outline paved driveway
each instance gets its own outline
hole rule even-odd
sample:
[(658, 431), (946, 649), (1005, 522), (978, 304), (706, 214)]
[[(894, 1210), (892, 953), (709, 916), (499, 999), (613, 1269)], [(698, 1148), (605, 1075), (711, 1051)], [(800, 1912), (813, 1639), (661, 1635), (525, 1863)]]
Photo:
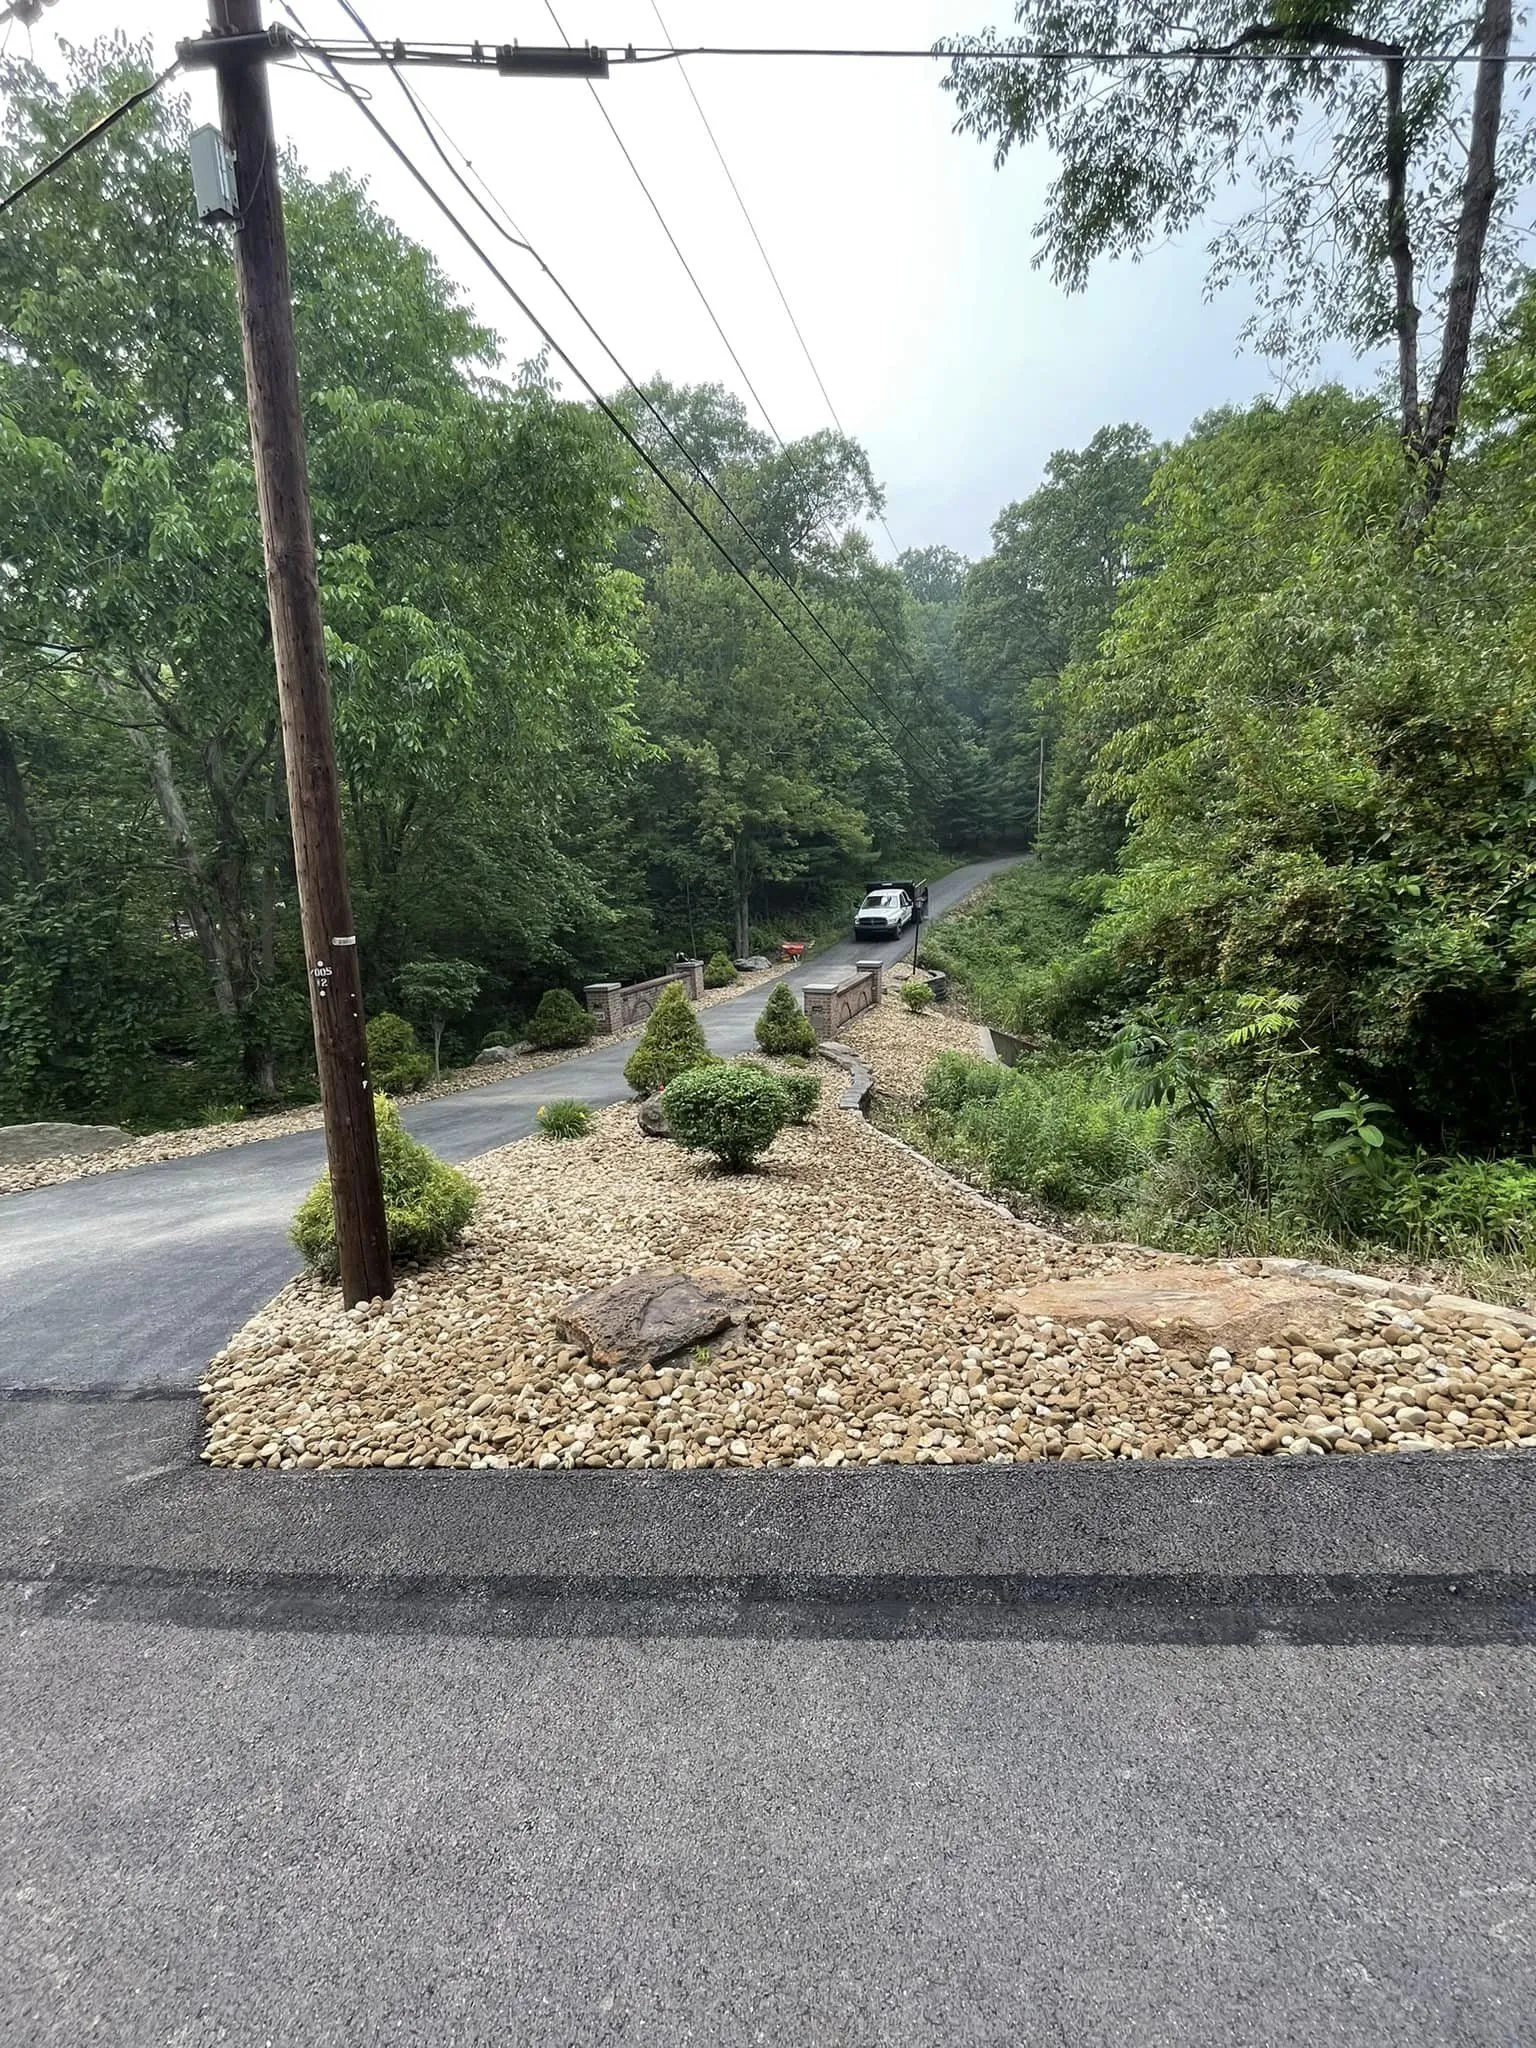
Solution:
[[(318, 1131), (69, 1183), (0, 1201), (0, 1388), (21, 1386), (70, 1388), (189, 1385), (230, 1334), (298, 1268), (286, 1232), (299, 1199), (324, 1167), (324, 1140)], [(529, 1134), (539, 1104), (556, 1092), (601, 1105), (628, 1096), (621, 1069), (631, 1047), (627, 1043), (594, 1051), (561, 1065), (414, 1107), (405, 1118), (410, 1129), (444, 1158), (459, 1161)], [(747, 1050), (767, 991), (761, 987), (702, 1013), (710, 1043), (723, 1053)], [(932, 908), (935, 915), (1014, 862), (1005, 859), (973, 864), (933, 885)], [(836, 971), (875, 948), (849, 938), (794, 971), (796, 984)]]

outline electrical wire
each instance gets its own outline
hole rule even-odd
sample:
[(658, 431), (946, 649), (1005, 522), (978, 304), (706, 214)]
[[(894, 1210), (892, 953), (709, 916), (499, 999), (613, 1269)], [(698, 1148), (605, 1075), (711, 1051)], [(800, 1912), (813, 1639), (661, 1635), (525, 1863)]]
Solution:
[[(587, 89), (649, 205), (736, 369), (776, 441), (783, 447), (782, 439), (765, 404), (728, 336), (698, 278), (683, 252), (659, 205), (592, 81), (587, 79)], [(570, 40), (550, 0), (544, 0), (545, 9), (563, 41), (570, 47)]]
[[(509, 212), (483, 179), (478, 179), (486, 194), (516, 232), (503, 228), (464, 179), (432, 132), (426, 109), (397, 69), (392, 75), (451, 175), (502, 237), (531, 256), (631, 391), (685, 461), (697, 479), (760, 558), (765, 569), (782, 586), (818, 632), (888, 715), (916, 750), (943, 775), (949, 771), (832, 632), (792, 578), (784, 573), (761, 538), (749, 527), (670, 422), (625, 365), (545, 259), (515, 224)], [(372, 36), (368, 26), (350, 0), (336, 2), (363, 33)], [(288, 14), (303, 26), (290, 0), (282, 0)], [(884, 630), (884, 623), (870, 606), (870, 616)], [(457, 151), (468, 169), (474, 170), (461, 149)], [(457, 150), (450, 135), (443, 129), (444, 140)]]
[[(587, 45), (611, 64), (625, 68), (701, 57), (718, 58), (878, 61), (905, 60), (947, 64), (1046, 65), (1064, 62), (1100, 66), (1159, 64), (1377, 64), (1389, 53), (1409, 64), (1456, 66), (1496, 62), (1508, 67), (1536, 66), (1536, 52), (1513, 51), (1490, 57), (1474, 49), (1377, 51), (1333, 47), (1283, 48), (1269, 43), (1251, 46), (1192, 45), (1167, 49), (1134, 46), (1120, 49), (1094, 47), (1037, 49), (912, 47), (908, 48), (797, 46), (675, 46)], [(337, 42), (315, 47), (339, 64), (390, 65), (407, 63), (494, 71), (498, 52), (495, 44), (405, 43), (396, 39), (387, 46)], [(293, 54), (268, 45), (268, 55)]]
[[(698, 96), (685, 65), (679, 62), (679, 73), (774, 288), (795, 337), (838, 433), (846, 440), (848, 436), (811, 350), (713, 127)], [(667, 43), (675, 41), (661, 13), (657, 0), (650, 0), (651, 10)], [(878, 515), (881, 527), (895, 554), (900, 551), (883, 512)]]
[(54, 156), (0, 199), (0, 215), (6, 211), (59, 170), (78, 153), (103, 136), (122, 119), (155, 94), (181, 67), (180, 56), (148, 84), (138, 90), (98, 119)]
[[(861, 719), (934, 800), (939, 792), (846, 690), (695, 510), (688, 500), (564, 348), (381, 119), (336, 71), (360, 112), (510, 298), (553, 353), (558, 356), (612, 426), (726, 564), (777, 623), (848, 708)], [(317, 45), (315, 53), (329, 64), (325, 51)]]
[[(588, 79), (588, 89), (654, 213), (672, 249), (764, 419), (781, 452), (787, 452), (786, 443), (745, 368), (660, 207), (627, 148), (595, 85)], [(922, 686), (903, 645), (866, 593), (857, 592), (855, 598), (874, 623), (916, 689)], [(544, 0), (546, 13), (568, 48), (573, 47), (551, 0)], [(881, 697), (886, 709), (896, 716), (892, 706)], [(357, 20), (349, 5), (345, 10)]]

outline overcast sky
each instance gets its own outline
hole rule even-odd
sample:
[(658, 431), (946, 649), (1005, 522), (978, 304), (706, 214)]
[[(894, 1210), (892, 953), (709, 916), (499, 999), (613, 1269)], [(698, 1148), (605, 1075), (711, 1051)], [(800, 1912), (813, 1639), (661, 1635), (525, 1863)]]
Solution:
[[(1053, 448), (1082, 444), (1101, 425), (1135, 418), (1160, 437), (1177, 435), (1209, 407), (1275, 388), (1271, 369), (1236, 345), (1245, 305), (1234, 293), (1206, 302), (1202, 242), (1159, 248), (1138, 265), (1103, 266), (1085, 295), (1069, 299), (1031, 266), (1032, 234), (1052, 165), (1043, 146), (1015, 155), (999, 174), (984, 146), (955, 134), (938, 64), (699, 58), (689, 71), (845, 427), (869, 448), (899, 546), (942, 542), (977, 557), (999, 508), (1033, 489)], [(583, 83), (411, 72), (412, 84), (635, 375), (742, 383)], [(675, 65), (616, 68), (600, 93), (779, 431), (788, 439), (831, 422)], [(1011, 7), (981, 0), (657, 0), (671, 37), (662, 36), (651, 0), (554, 0), (563, 25), (576, 42), (928, 45), (937, 35), (1011, 20)], [(378, 202), (460, 282), (515, 363), (538, 345), (523, 318), (339, 92), (291, 66), (273, 67), (277, 125), (316, 174), (344, 168), (367, 179)], [(542, 0), (360, 0), (379, 37), (558, 41)], [(159, 61), (206, 23), (200, 0), (59, 0), (32, 35), (36, 57), (55, 69), (58, 36), (84, 42), (115, 27), (153, 39)], [(596, 384), (611, 390), (619, 380), (527, 258), (501, 244), (496, 256)], [(377, 111), (466, 211), (387, 74), (351, 73), (372, 89)], [(336, 0), (294, 0), (312, 35), (355, 38)], [(190, 80), (195, 118), (215, 118), (211, 78)]]

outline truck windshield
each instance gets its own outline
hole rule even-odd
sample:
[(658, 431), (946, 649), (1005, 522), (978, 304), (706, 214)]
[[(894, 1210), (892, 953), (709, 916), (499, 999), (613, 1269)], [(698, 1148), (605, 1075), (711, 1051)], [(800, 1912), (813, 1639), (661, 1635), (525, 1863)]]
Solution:
[(866, 897), (863, 907), (867, 909), (878, 909), (885, 910), (895, 908), (897, 899), (892, 893), (873, 893)]

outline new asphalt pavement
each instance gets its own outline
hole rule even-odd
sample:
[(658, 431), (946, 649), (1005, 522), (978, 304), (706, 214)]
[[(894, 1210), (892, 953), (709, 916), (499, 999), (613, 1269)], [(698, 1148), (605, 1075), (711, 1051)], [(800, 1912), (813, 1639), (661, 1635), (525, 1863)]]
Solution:
[[(1535, 2041), (1536, 1461), (1519, 1455), (789, 1473), (217, 1474), (199, 1463), (198, 1367), (289, 1268), (282, 1228), (320, 1153), (306, 1137), (0, 1201), (0, 1779), (0, 2041), (136, 2048), (344, 2044), (578, 2044), (1238, 2048), (1274, 2044), (1527, 2044)], [(550, 1081), (537, 1075), (422, 1107), (415, 1127), (455, 1158), (521, 1134)], [(599, 1053), (560, 1070), (561, 1091), (613, 1100), (620, 1054)], [(745, 1044), (755, 1004), (709, 1013), (717, 1044)]]

